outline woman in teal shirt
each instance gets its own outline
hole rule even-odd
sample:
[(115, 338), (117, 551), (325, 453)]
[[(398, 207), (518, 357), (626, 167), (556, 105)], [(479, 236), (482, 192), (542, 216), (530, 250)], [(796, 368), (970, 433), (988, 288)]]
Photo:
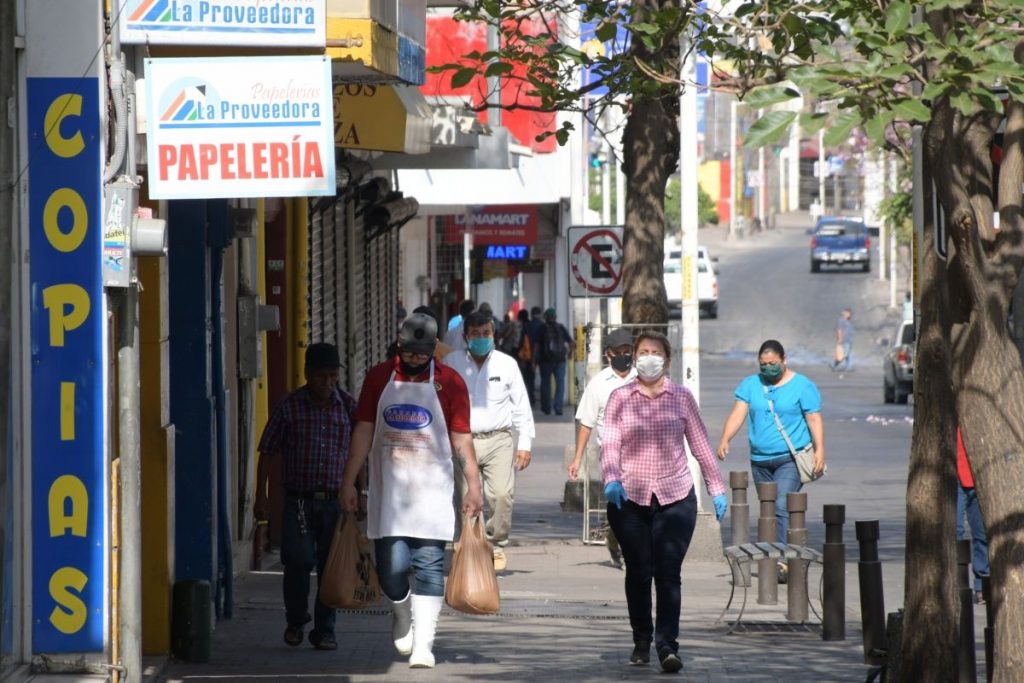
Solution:
[(808, 378), (787, 368), (784, 348), (778, 340), (770, 339), (762, 344), (758, 353), (759, 373), (742, 379), (735, 392), (736, 402), (725, 423), (717, 451), (718, 458), (723, 461), (729, 452), (729, 442), (747, 420), (752, 473), (755, 483), (776, 482), (777, 489), (776, 509), (778, 540), (785, 543), (788, 526), (787, 494), (801, 490), (800, 475), (789, 448), (774, 419), (769, 402), (770, 400), (794, 448), (798, 451), (813, 443), (815, 472), (823, 472), (825, 465), (824, 430), (821, 415), (821, 396), (815, 384)]

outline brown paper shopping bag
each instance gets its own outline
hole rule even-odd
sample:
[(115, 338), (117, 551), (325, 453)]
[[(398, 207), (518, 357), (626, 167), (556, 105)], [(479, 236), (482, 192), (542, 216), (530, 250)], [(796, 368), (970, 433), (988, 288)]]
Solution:
[(372, 558), (372, 543), (360, 532), (354, 515), (343, 513), (336, 526), (319, 590), (320, 601), (327, 606), (344, 609), (361, 609), (379, 602), (381, 591), (378, 575)]

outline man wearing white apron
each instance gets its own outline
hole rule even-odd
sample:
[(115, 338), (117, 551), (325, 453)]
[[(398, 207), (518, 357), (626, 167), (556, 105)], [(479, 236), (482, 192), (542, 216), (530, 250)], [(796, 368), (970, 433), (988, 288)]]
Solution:
[[(371, 369), (364, 380), (356, 412), (349, 460), (344, 471), (341, 494), (344, 511), (354, 514), (358, 509), (357, 475), (369, 458), (369, 479), (367, 536), (375, 541), (377, 567), (383, 591), (393, 603), (393, 642), (399, 654), (410, 654), (410, 667), (434, 667), (433, 642), (444, 593), (443, 563), (445, 543), (454, 539), (455, 515), (451, 502), (454, 490), (453, 458), (459, 460), (470, 488), (463, 499), (462, 512), (473, 517), (482, 511), (480, 478), (471, 435), (469, 397), (465, 383), (454, 370), (430, 359), (436, 344), (437, 322), (425, 314), (414, 314), (405, 320), (398, 336), (398, 355)], [(415, 585), (410, 587), (408, 571), (414, 569)]]

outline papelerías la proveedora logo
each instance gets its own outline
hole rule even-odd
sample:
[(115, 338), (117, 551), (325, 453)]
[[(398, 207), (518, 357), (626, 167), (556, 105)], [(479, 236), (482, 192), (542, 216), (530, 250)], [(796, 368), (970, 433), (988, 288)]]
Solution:
[(383, 420), (390, 426), (396, 429), (407, 430), (417, 430), (425, 428), (432, 423), (432, 414), (427, 408), (413, 404), (393, 404), (383, 408)]
[(219, 179), (226, 180), (324, 177), (323, 162), (318, 144), (321, 126), (321, 88), (316, 85), (306, 85), (289, 82), (274, 83), (256, 80), (244, 91), (245, 97), (240, 100), (221, 95), (211, 84), (200, 78), (190, 76), (176, 81), (164, 90), (158, 101), (157, 128), (175, 132), (248, 128), (254, 130), (311, 129), (310, 135), (291, 134), (280, 140), (251, 140), (244, 142), (176, 137), (177, 144), (160, 143), (157, 148), (158, 171), (160, 179), (193, 180)]
[(314, 3), (310, 0), (269, 0), (256, 4), (234, 0), (142, 0), (126, 19), (132, 30), (181, 28), (183, 30), (209, 28), (244, 30), (258, 28), (264, 30), (312, 30), (316, 28), (317, 15)]

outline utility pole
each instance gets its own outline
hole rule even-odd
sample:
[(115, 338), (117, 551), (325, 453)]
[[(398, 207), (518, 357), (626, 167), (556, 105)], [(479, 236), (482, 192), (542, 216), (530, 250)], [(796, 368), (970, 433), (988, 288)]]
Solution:
[(729, 240), (737, 238), (736, 193), (738, 185), (737, 160), (736, 148), (737, 144), (737, 112), (738, 102), (735, 98), (730, 101), (730, 124), (729, 147), (730, 173), (729, 218)]

